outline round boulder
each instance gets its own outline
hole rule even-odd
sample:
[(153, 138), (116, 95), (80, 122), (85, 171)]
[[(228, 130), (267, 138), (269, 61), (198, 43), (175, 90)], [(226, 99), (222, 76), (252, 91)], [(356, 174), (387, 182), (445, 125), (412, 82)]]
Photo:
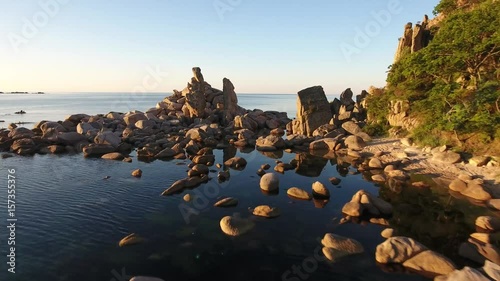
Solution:
[(279, 187), (279, 178), (276, 174), (272, 173), (268, 173), (264, 175), (263, 175), (260, 180), (260, 187), (262, 190), (270, 192), (277, 191)]

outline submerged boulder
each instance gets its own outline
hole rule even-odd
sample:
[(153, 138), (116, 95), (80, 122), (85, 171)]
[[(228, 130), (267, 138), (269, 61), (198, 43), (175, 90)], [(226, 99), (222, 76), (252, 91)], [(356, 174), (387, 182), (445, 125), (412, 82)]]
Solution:
[(221, 219), (220, 224), (221, 229), (226, 235), (233, 236), (239, 236), (244, 234), (248, 232), (252, 229), (254, 228), (255, 224), (251, 220), (242, 218), (236, 215), (232, 215), (234, 216), (227, 216)]
[(141, 243), (145, 242), (144, 241), (144, 239), (138, 235), (134, 233), (131, 234), (125, 237), (119, 241), (119, 246), (121, 247), (133, 245)]
[(321, 242), (324, 247), (323, 247), (322, 251), (326, 258), (331, 261), (335, 262), (339, 259), (346, 256), (362, 253), (364, 252), (363, 246), (357, 241), (353, 239), (330, 233), (326, 233), (324, 237)]
[(273, 208), (267, 205), (263, 205), (261, 206), (256, 206), (258, 207), (254, 208), (253, 213), (255, 216), (270, 218), (278, 217), (280, 214), (280, 210), (277, 208)]
[(293, 198), (303, 200), (311, 200), (312, 198), (312, 196), (306, 191), (296, 187), (293, 187), (289, 189), (288, 188), (287, 193), (288, 195)]

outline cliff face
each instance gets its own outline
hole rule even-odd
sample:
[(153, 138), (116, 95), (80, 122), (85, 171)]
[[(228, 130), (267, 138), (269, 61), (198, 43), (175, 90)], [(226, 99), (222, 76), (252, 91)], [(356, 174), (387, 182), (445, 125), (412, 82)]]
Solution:
[(417, 23), (413, 28), (413, 24), (410, 22), (405, 25), (403, 36), (399, 38), (399, 42), (397, 50), (395, 56), (395, 62), (399, 61), (402, 56), (407, 53), (412, 53), (416, 52), (420, 50), (428, 45), (431, 39), (431, 32), (430, 28), (436, 25), (436, 21), (432, 21), (431, 25), (427, 15), (425, 15), (423, 21)]
[(482, 0), (450, 0), (441, 2), (442, 7), (436, 7), (438, 14), (431, 20), (426, 14), (422, 22), (417, 22), (414, 27), (412, 22), (410, 22), (405, 25), (403, 35), (399, 40), (394, 62), (399, 61), (404, 54), (417, 52), (428, 45), (433, 36), (432, 33), (432, 29), (438, 29), (440, 24), (446, 17), (450, 13), (457, 10), (473, 10)]
[[(368, 123), (375, 129), (387, 132), (400, 132), (406, 136), (410, 136), (422, 145), (432, 145), (447, 144), (468, 152), (493, 155), (500, 155), (500, 75), (498, 71), (500, 64), (500, 49), (498, 30), (500, 9), (499, 0), (441, 0), (434, 10), (435, 17), (431, 19), (426, 15), (421, 22), (406, 24), (399, 40), (393, 63), (388, 72), (387, 83), (379, 94), (370, 94), (367, 100)], [(404, 129), (398, 131), (392, 128)]]

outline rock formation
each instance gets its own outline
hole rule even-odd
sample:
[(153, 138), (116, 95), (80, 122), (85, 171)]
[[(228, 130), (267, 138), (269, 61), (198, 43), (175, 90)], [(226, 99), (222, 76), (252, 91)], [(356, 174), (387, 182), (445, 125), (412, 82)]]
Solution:
[(192, 118), (203, 118), (205, 115), (205, 109), (206, 103), (204, 89), (205, 91), (205, 82), (201, 73), (201, 69), (198, 67), (193, 67), (193, 77), (190, 84), (188, 84), (188, 93), (186, 93), (186, 103), (183, 108), (185, 115)]
[(233, 121), (235, 116), (236, 116), (238, 109), (238, 100), (236, 95), (234, 86), (229, 79), (225, 78), (223, 80), (223, 105), (224, 103), (223, 112), (223, 121), (222, 119), (224, 125), (228, 125), (231, 121)]
[(414, 128), (418, 125), (418, 120), (409, 116), (410, 106), (409, 101), (405, 100), (390, 100), (390, 110), (387, 119), (389, 123), (392, 127), (401, 127), (407, 130), (410, 130)]
[(410, 22), (405, 25), (403, 36), (399, 40), (398, 47), (395, 56), (395, 62), (399, 61), (404, 54), (417, 52), (423, 48), (427, 47), (431, 39), (431, 34), (430, 30), (431, 26), (429, 23), (429, 19), (427, 15), (425, 15), (423, 21), (420, 23), (415, 24), (415, 26)]
[(292, 131), (296, 134), (302, 134), (310, 137), (316, 129), (322, 125), (329, 123), (332, 117), (331, 109), (323, 89), (320, 85), (303, 90), (298, 93), (297, 104), (297, 119), (293, 121), (292, 127), (293, 127)]

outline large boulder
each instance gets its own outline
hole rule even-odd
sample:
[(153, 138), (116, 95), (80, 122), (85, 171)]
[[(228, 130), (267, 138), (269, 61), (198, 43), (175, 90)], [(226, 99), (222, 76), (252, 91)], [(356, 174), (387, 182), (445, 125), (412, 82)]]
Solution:
[(69, 121), (76, 125), (76, 124), (80, 123), (83, 119), (86, 119), (90, 118), (90, 115), (84, 114), (74, 114), (69, 116), (64, 120)]
[(274, 135), (270, 135), (266, 137), (259, 137), (256, 142), (257, 149), (262, 148), (267, 148), (271, 147), (275, 149), (281, 149), (285, 147), (285, 142), (281, 137)]
[(479, 201), (487, 201), (493, 198), (492, 197), (481, 185), (471, 182), (467, 184), (467, 188), (463, 191), (462, 190), (462, 195), (466, 196), (472, 199)]
[(239, 157), (234, 157), (225, 161), (224, 164), (226, 166), (237, 169), (245, 167), (247, 165), (247, 161), (243, 158)]
[(157, 123), (153, 120), (138, 120), (134, 125), (136, 128), (144, 130), (145, 129), (149, 128), (153, 128), (156, 124)]
[(32, 139), (28, 138), (24, 138), (22, 139), (18, 139), (13, 142), (11, 146), (11, 151), (12, 151), (20, 155), (31, 155), (35, 153), (36, 151), (36, 145), (34, 141)]
[(398, 263), (402, 264), (409, 259), (426, 250), (428, 248), (413, 239), (406, 237), (395, 236), (397, 237), (391, 237), (381, 244), (376, 247), (376, 261), (383, 264), (392, 263)]
[(322, 250), (326, 258), (330, 260), (335, 262), (340, 258), (346, 256), (365, 252), (363, 246), (357, 241), (353, 239), (330, 233), (327, 233), (321, 241), (321, 242), (324, 247)]
[(79, 123), (76, 127), (76, 128), (77, 133), (84, 135), (88, 135), (86, 134), (90, 131), (98, 131), (100, 130), (96, 128), (90, 123), (85, 122), (83, 123)]
[(353, 99), (353, 93), (351, 89), (352, 88), (347, 88), (346, 90), (342, 92), (340, 96), (340, 100), (342, 104), (342, 105), (346, 106), (350, 106), (354, 104), (355, 103)]
[(41, 123), (40, 128), (41, 130), (43, 135), (44, 135), (51, 129), (57, 133), (64, 132), (68, 131), (60, 124), (56, 122), (46, 122), (42, 124)]
[(238, 100), (237, 96), (235, 92), (235, 88), (234, 86), (229, 79), (225, 78), (223, 80), (223, 100), (224, 104), (223, 115), (223, 125), (227, 125), (232, 121), (233, 121), (235, 116), (236, 116), (238, 109)]
[(344, 143), (348, 149), (357, 150), (362, 150), (366, 145), (366, 144), (362, 138), (358, 136), (352, 135), (350, 136), (348, 136), (344, 141)]
[(34, 132), (33, 131), (23, 127), (18, 127), (13, 130), (9, 132), (8, 137), (14, 140), (18, 139), (29, 138), (33, 137), (34, 136)]
[(433, 251), (426, 250), (405, 261), (402, 265), (412, 270), (423, 274), (424, 275), (431, 275), (435, 276), (448, 274), (454, 271), (456, 268), (452, 261), (441, 255)]
[(273, 208), (267, 205), (262, 205), (255, 208), (254, 207), (253, 214), (256, 216), (264, 217), (268, 218), (272, 218), (277, 217), (280, 215), (280, 210), (277, 208)]
[(447, 164), (452, 164), (457, 163), (461, 161), (461, 157), (460, 154), (450, 151), (446, 151), (444, 152), (438, 152), (433, 154), (432, 160), (439, 162), (441, 162)]
[(96, 144), (107, 144), (112, 146), (116, 148), (120, 145), (121, 141), (121, 138), (114, 133), (110, 131), (105, 131), (103, 132), (99, 132), (95, 138), (94, 141)]
[(148, 119), (146, 115), (144, 113), (140, 112), (137, 112), (133, 113), (127, 113), (123, 118), (125, 123), (129, 126), (136, 124), (138, 120), (146, 120)]
[(158, 159), (165, 159), (174, 157), (174, 156), (179, 153), (177, 152), (171, 148), (166, 148), (157, 153), (154, 157)]
[(293, 134), (301, 134), (309, 136), (312, 136), (315, 130), (322, 125), (328, 124), (333, 116), (327, 99), (323, 89), (321, 86), (317, 86), (309, 88), (303, 90), (298, 93), (297, 104), (297, 118), (293, 124)]
[(272, 192), (278, 190), (279, 186), (279, 178), (276, 174), (272, 173), (267, 173), (261, 177), (260, 184), (260, 188), (265, 191)]
[(355, 123), (353, 121), (349, 121), (342, 124), (342, 128), (347, 132), (352, 135), (356, 135), (360, 133), (361, 132), (361, 128)]
[(315, 141), (311, 142), (309, 145), (309, 149), (314, 151), (317, 150), (335, 150), (335, 149), (339, 143), (339, 139), (337, 138), (325, 138)]
[(215, 161), (215, 156), (213, 155), (197, 155), (199, 156), (195, 156), (192, 161), (196, 164), (203, 164), (209, 166), (213, 165), (213, 164)]
[(234, 119), (234, 124), (235, 128), (243, 129), (247, 129), (251, 131), (256, 131), (259, 127), (258, 123), (249, 116), (249, 114), (246, 114), (242, 116), (236, 116)]
[(86, 145), (83, 149), (84, 156), (87, 157), (97, 156), (101, 156), (108, 153), (115, 152), (116, 149), (113, 146), (105, 144), (88, 144), (90, 145)]
[(80, 134), (76, 132), (67, 132), (65, 133), (61, 133), (57, 135), (57, 141), (60, 143), (67, 145), (74, 145), (80, 142), (85, 141), (88, 139), (83, 135)]

